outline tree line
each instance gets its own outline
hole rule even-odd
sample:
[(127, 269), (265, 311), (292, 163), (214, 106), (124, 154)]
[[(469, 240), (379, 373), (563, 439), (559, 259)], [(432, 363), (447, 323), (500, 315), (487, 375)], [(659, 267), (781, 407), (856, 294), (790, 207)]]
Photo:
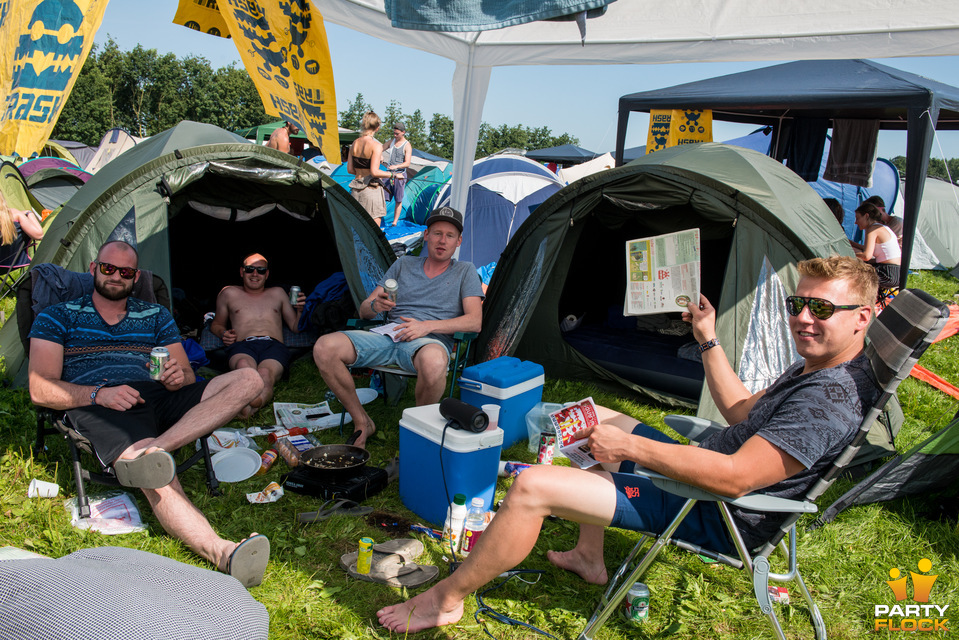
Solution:
[[(941, 179), (955, 184), (959, 184), (959, 158), (952, 158), (944, 161), (938, 158), (930, 158), (927, 170), (927, 176)], [(905, 178), (906, 164), (906, 160), (905, 156), (896, 156), (890, 160), (900, 173), (901, 177)]]
[[(383, 143), (392, 137), (391, 125), (400, 119), (405, 123), (407, 137), (415, 149), (452, 160), (454, 151), (453, 119), (443, 114), (433, 113), (428, 124), (421, 110), (417, 109), (411, 114), (403, 112), (401, 104), (394, 100), (382, 111), (378, 111), (366, 102), (362, 93), (358, 93), (344, 110), (339, 112), (339, 126), (359, 131), (363, 115), (371, 110), (381, 117), (382, 127), (375, 137)], [(555, 137), (547, 126), (536, 128), (523, 125), (502, 125), (495, 127), (483, 121), (479, 130), (475, 158), (481, 158), (506, 149), (532, 150), (568, 144), (578, 144), (578, 138), (565, 133)]]
[[(122, 128), (139, 137), (151, 136), (186, 120), (208, 123), (232, 131), (270, 122), (276, 119), (266, 114), (254, 84), (243, 67), (235, 65), (214, 69), (204, 56), (188, 55), (180, 58), (138, 45), (130, 51), (123, 52), (110, 38), (102, 47), (94, 46), (79, 75), (52, 133), (54, 139), (71, 140), (95, 146), (109, 129)], [(393, 134), (388, 128), (396, 119), (405, 121), (408, 137), (415, 148), (449, 159), (453, 157), (453, 118), (434, 112), (428, 123), (419, 108), (411, 114), (404, 113), (400, 104), (394, 100), (379, 114), (385, 124), (376, 138), (384, 141)], [(480, 127), (476, 158), (482, 157), (506, 148), (537, 149), (569, 143), (578, 145), (578, 139), (567, 134), (553, 136), (549, 128), (503, 125), (496, 127), (484, 122)], [(339, 115), (340, 127), (358, 130), (363, 114), (373, 109), (359, 92)]]

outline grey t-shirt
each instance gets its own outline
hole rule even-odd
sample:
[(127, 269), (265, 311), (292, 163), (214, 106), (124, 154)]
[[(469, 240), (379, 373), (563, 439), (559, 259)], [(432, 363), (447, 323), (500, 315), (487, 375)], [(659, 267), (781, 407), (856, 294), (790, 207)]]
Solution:
[[(378, 284), (382, 286), (386, 279), (395, 279), (398, 284), (396, 306), (388, 313), (388, 321), (402, 322), (401, 316), (421, 320), (447, 320), (464, 315), (462, 299), (474, 296), (484, 299), (480, 280), (473, 263), (453, 260), (443, 273), (431, 279), (424, 272), (426, 257), (404, 256), (395, 261)], [(441, 340), (451, 351), (454, 344), (451, 335), (431, 333), (429, 337)]]
[[(868, 359), (861, 354), (852, 360), (837, 366), (802, 375), (803, 362), (796, 363), (771, 385), (742, 422), (730, 426), (704, 439), (699, 446), (726, 454), (734, 454), (752, 435), (758, 435), (799, 461), (805, 468), (795, 475), (762, 490), (763, 494), (791, 499), (801, 499), (854, 437), (862, 420), (863, 414), (878, 398), (880, 391), (874, 379)], [(763, 513), (735, 508), (733, 513), (747, 546), (753, 548), (765, 542), (773, 536), (789, 514)]]

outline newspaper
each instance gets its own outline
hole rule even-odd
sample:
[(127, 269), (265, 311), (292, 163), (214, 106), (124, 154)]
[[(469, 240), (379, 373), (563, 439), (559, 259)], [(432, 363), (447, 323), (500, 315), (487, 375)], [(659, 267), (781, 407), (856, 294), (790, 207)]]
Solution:
[(284, 403), (274, 402), (274, 418), (276, 424), (286, 429), (301, 427), (307, 428), (311, 431), (326, 429), (339, 425), (340, 414), (333, 414), (327, 402), (311, 404), (299, 403)]
[(392, 322), (371, 328), (370, 332), (388, 336), (395, 342), (399, 342), (400, 340), (397, 334), (401, 327), (400, 323)]
[(700, 298), (700, 267), (701, 261), (699, 229), (691, 229), (673, 233), (626, 241), (627, 280), (624, 315), (631, 316), (656, 314), (666, 312), (685, 311), (689, 302), (698, 302)]
[(574, 404), (563, 408), (549, 414), (549, 418), (556, 432), (561, 452), (572, 462), (584, 469), (599, 464), (590, 451), (586, 440), (577, 439), (577, 434), (587, 428), (599, 424), (598, 414), (593, 399), (589, 397)]

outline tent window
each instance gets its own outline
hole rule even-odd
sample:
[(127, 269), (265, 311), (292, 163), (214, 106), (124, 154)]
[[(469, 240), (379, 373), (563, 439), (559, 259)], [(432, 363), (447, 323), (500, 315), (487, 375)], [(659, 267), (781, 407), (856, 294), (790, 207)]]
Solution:
[(382, 279), (385, 273), (373, 256), (372, 253), (354, 229), (352, 231), (354, 248), (357, 266), (359, 270), (359, 274), (365, 290), (364, 298), (368, 297)]

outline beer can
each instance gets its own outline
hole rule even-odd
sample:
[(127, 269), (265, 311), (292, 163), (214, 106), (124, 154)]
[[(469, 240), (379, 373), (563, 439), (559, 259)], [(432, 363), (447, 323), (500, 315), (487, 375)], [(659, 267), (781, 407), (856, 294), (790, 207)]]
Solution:
[(166, 362), (169, 360), (170, 356), (168, 349), (164, 347), (154, 347), (150, 353), (149, 368), (149, 374), (152, 380), (159, 380), (163, 373)]
[(556, 443), (556, 434), (552, 431), (542, 431), (540, 437), (539, 449), (537, 457), (537, 464), (552, 464), (554, 452), (554, 448)]
[(357, 561), (357, 572), (360, 574), (369, 574), (371, 569), (373, 550), (373, 540), (368, 537), (362, 537), (359, 542), (359, 551)]
[(395, 303), (397, 294), (398, 284), (396, 280), (392, 279), (388, 279), (384, 281), (383, 286), (384, 290), (391, 301)]
[(290, 287), (289, 293), (291, 305), (295, 307), (298, 301), (298, 297), (301, 292), (301, 288), (295, 285)]
[(636, 582), (628, 591), (626, 599), (626, 605), (627, 617), (635, 624), (648, 622), (649, 612), (650, 593), (647, 586), (640, 582)]

